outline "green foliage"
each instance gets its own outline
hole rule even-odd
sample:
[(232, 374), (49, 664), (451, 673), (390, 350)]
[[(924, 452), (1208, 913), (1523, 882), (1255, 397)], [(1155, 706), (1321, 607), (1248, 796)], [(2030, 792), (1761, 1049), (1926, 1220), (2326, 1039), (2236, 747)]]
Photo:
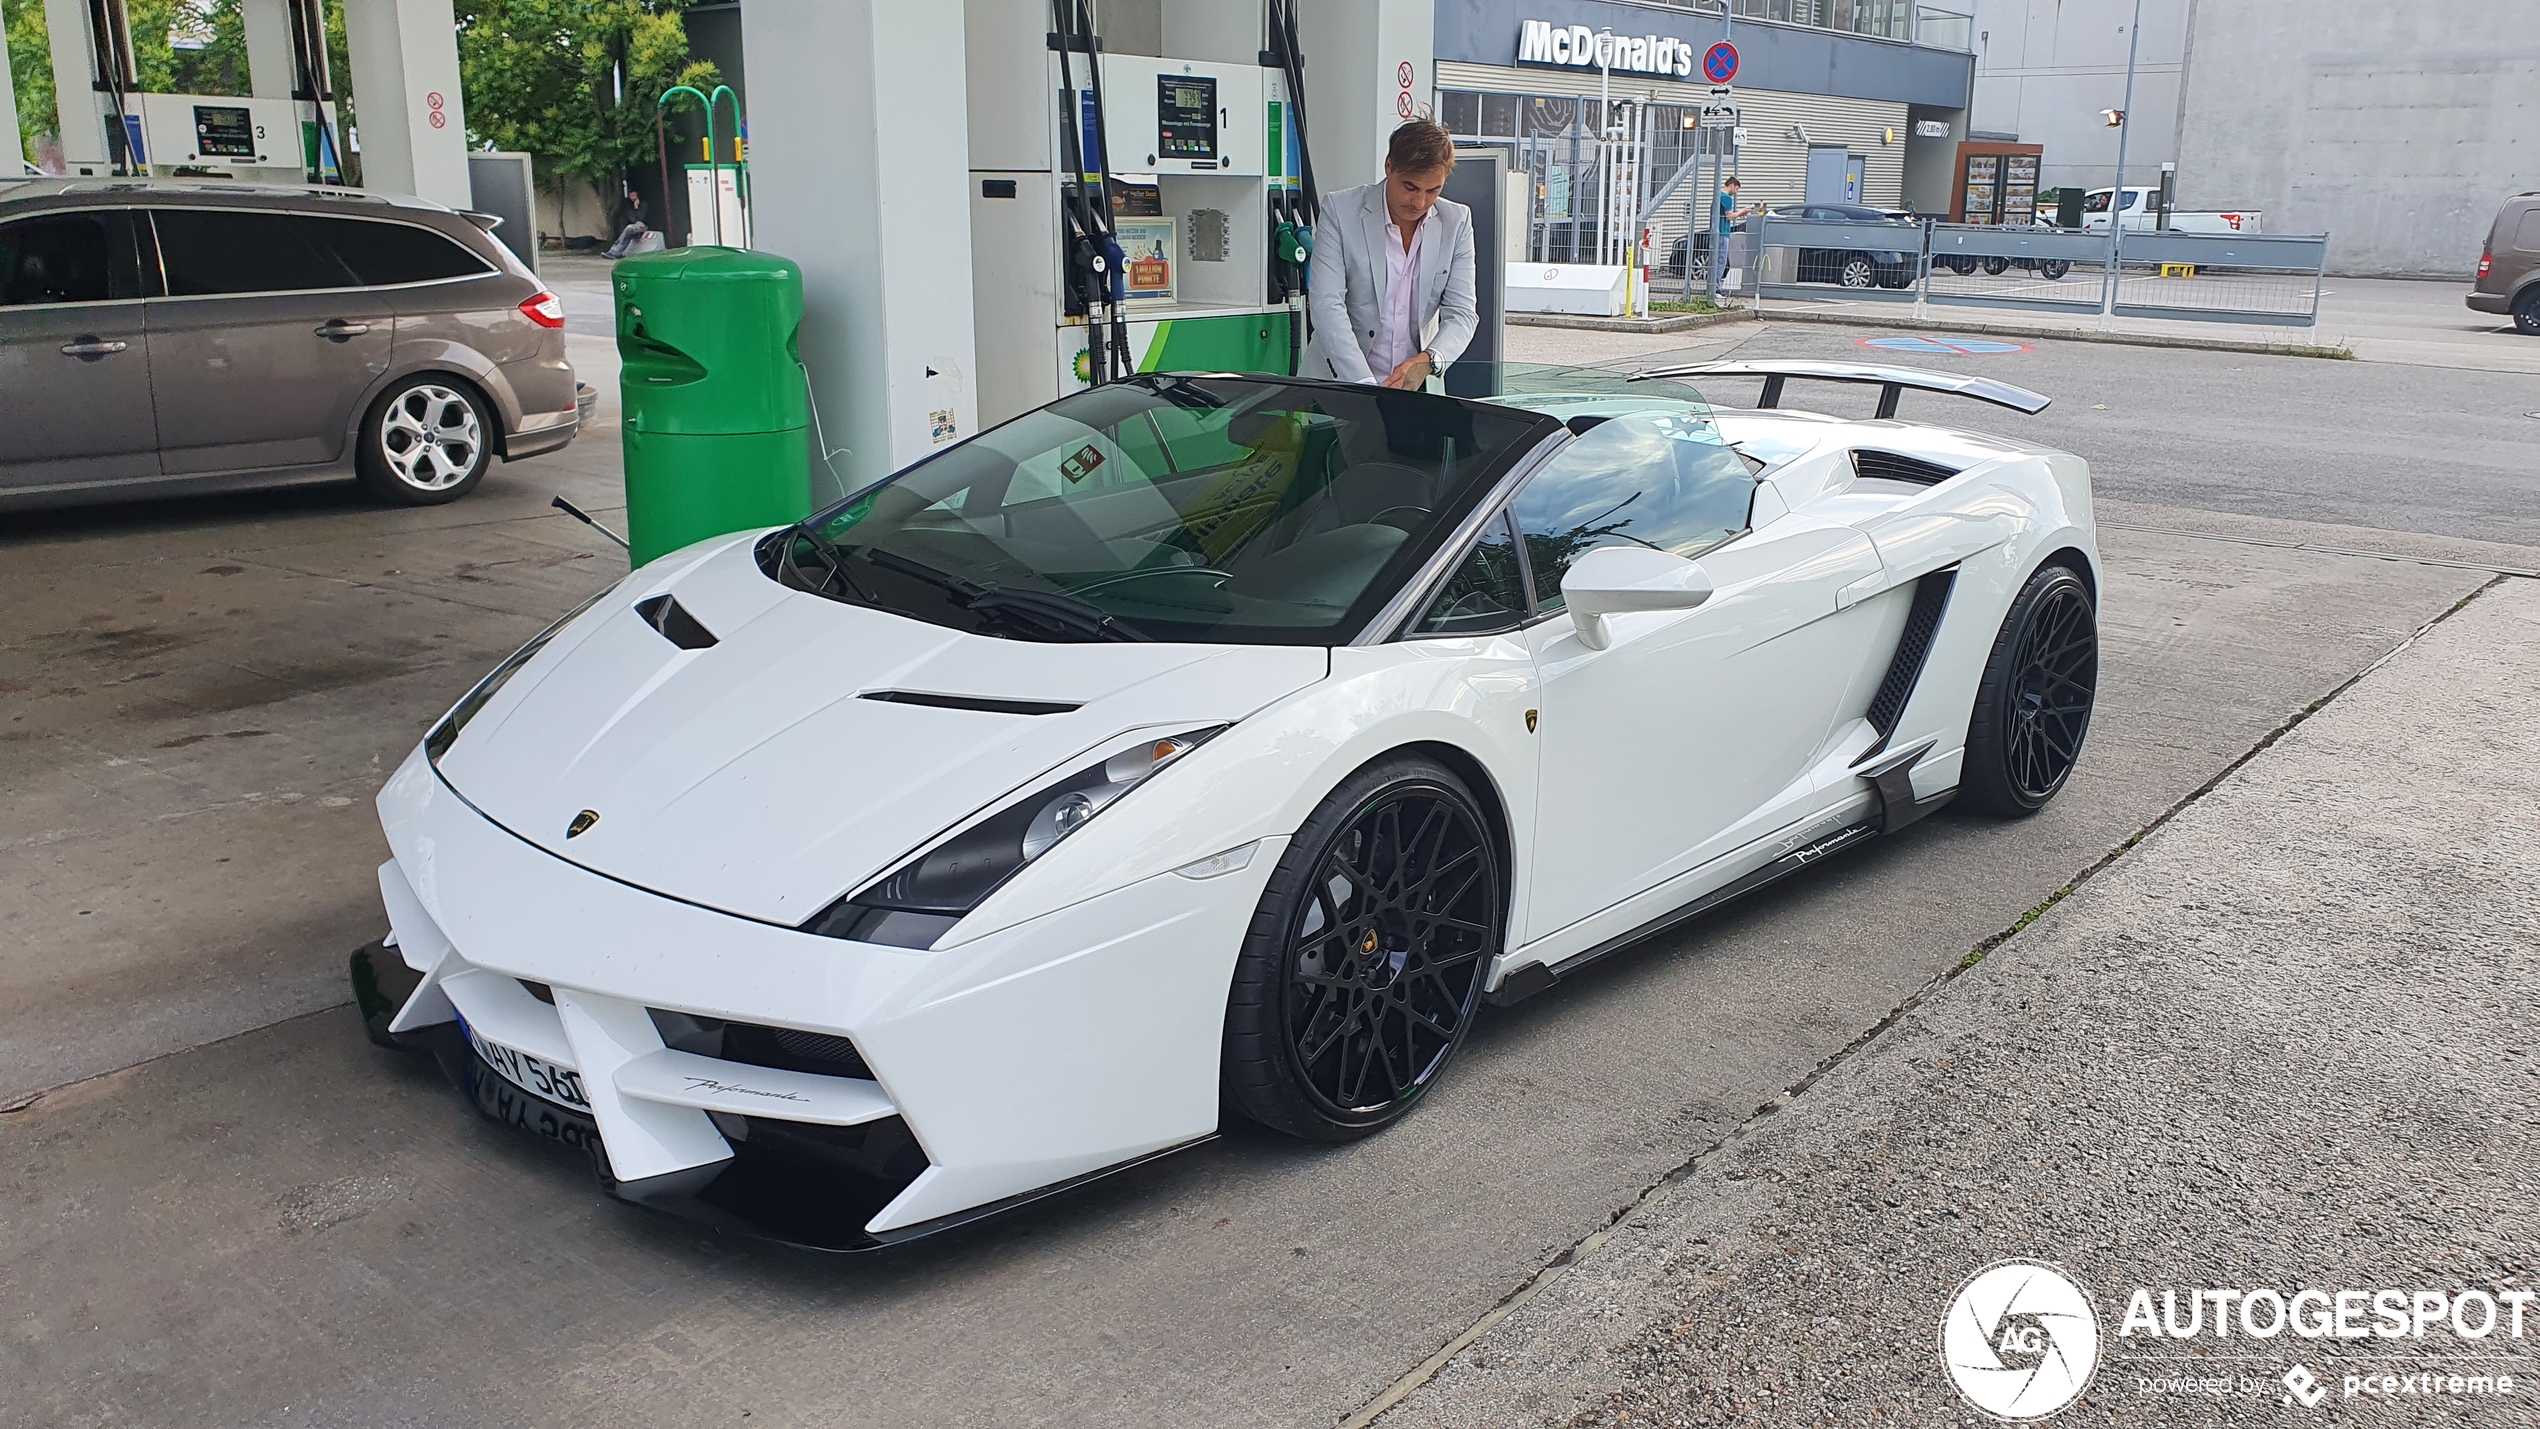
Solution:
[(58, 125), (44, 0), (0, 0), (0, 25), (6, 26), (7, 58), (12, 78), (19, 126), (30, 159), (36, 136), (53, 133)]
[(655, 154), (654, 104), (666, 89), (681, 82), (709, 89), (718, 79), (712, 63), (692, 60), (677, 0), (458, 0), (459, 50), (470, 142), (532, 153), (548, 171), (610, 187), (632, 167), (652, 164)]

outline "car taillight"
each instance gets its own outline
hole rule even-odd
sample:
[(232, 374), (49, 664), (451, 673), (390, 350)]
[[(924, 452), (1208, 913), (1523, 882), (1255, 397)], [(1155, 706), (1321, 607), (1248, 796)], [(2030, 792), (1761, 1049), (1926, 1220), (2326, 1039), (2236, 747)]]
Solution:
[(551, 329), (559, 329), (565, 326), (565, 314), (560, 300), (553, 292), (542, 291), (519, 303), (519, 310), (540, 326)]
[(2482, 252), (2477, 269), (2477, 277), (2483, 279), (2489, 275), (2492, 267), (2492, 253)]

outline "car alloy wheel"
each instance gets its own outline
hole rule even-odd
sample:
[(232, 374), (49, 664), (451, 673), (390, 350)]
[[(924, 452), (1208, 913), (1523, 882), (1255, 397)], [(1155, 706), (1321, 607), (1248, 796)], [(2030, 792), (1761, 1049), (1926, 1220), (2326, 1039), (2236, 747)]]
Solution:
[(1962, 797), (1979, 810), (2014, 817), (2036, 812), (2058, 793), (2077, 763), (2093, 713), (2098, 668), (2096, 613), (2087, 587), (2071, 569), (2053, 564), (2037, 571), (2012, 605), (1980, 684), (1969, 735)]
[(1226, 1103), (1255, 1121), (1311, 1140), (1340, 1141), (1369, 1134), (1404, 1116), (1439, 1080), (1476, 1015), (1491, 958), (1500, 950), (1506, 891), (1495, 835), (1456, 775), (1425, 760), (1397, 757), (1361, 771), (1336, 790), (1298, 832), (1272, 876), (1238, 961), (1229, 1005), (1224, 1066)]
[(1982, 261), (1983, 272), (1989, 276), (1999, 276), (2008, 270), (2010, 263), (2009, 258), (1998, 256), (1987, 256)]
[(1876, 267), (1868, 257), (1855, 256), (1844, 261), (1839, 271), (1838, 280), (1841, 286), (1853, 289), (1865, 289), (1873, 286), (1876, 280)]
[(480, 468), (485, 454), (483, 426), (472, 400), (448, 387), (426, 382), (407, 389), (393, 400), (382, 416), (377, 437), (379, 456), (401, 484), (423, 493), (439, 493), (455, 487)]

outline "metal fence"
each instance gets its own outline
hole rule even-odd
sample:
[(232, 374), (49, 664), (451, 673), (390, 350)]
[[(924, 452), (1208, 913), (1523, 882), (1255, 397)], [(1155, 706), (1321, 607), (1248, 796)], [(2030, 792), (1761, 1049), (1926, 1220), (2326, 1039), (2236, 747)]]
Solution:
[(2112, 255), (2108, 232), (2080, 233), (2045, 227), (2008, 227), (1905, 222), (1835, 222), (1765, 215), (1727, 238), (1728, 269), (1744, 270), (1738, 290), (1762, 300), (1841, 300), (2303, 327), (2315, 327), (2328, 240), (2325, 236), (2215, 235), (2156, 232), (2123, 232)]

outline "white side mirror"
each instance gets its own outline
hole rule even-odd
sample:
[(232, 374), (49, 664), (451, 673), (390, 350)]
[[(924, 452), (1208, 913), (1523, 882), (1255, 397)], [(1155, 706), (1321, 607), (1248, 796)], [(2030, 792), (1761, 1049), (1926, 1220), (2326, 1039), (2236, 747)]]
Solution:
[(1563, 595), (1581, 643), (1591, 649), (1607, 649), (1611, 636), (1604, 617), (1625, 612), (1693, 609), (1704, 603), (1714, 592), (1712, 582), (1696, 562), (1666, 551), (1630, 546), (1608, 546), (1589, 551), (1570, 566), (1562, 581)]

